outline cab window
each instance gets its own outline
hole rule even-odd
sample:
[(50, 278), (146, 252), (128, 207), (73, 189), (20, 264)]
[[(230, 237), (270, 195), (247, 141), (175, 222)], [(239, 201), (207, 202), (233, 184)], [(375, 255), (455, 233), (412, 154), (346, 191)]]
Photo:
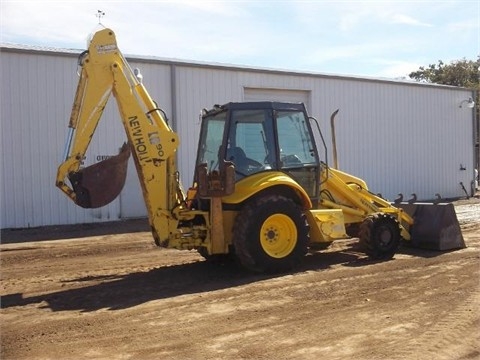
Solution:
[(297, 167), (312, 164), (316, 164), (317, 159), (316, 159), (314, 147), (311, 135), (308, 129), (304, 112), (279, 111), (276, 118), (277, 122), (278, 141), (279, 145), (281, 166), (282, 168)]

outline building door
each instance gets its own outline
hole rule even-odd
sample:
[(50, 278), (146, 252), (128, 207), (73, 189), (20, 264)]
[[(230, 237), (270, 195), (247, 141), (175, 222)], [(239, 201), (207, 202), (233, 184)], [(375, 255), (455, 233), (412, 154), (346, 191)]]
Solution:
[(307, 90), (278, 89), (266, 88), (256, 88), (244, 87), (244, 101), (270, 101), (293, 102), (300, 102), (304, 103), (308, 113), (312, 112), (311, 111), (310, 100), (311, 95), (311, 91)]

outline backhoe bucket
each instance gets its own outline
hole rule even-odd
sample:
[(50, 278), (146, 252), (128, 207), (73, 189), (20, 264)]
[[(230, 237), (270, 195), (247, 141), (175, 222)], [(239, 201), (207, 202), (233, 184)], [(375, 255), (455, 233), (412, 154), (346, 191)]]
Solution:
[(120, 193), (125, 183), (127, 173), (128, 159), (130, 155), (130, 147), (125, 143), (122, 147), (118, 155), (114, 156), (82, 169), (77, 172), (69, 174), (69, 178), (76, 196), (75, 203), (84, 208), (98, 208), (106, 205), (115, 199)]
[(414, 223), (410, 231), (411, 235), (411, 242), (414, 247), (436, 250), (449, 250), (465, 248), (465, 243), (463, 237), (453, 204), (449, 203), (440, 203), (436, 204), (430, 203), (402, 203), (394, 205), (401, 208), (414, 219)]

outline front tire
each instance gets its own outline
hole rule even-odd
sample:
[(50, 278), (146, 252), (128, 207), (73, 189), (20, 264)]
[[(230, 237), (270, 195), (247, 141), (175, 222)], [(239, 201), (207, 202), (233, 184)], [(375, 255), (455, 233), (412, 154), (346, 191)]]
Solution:
[(288, 271), (301, 262), (308, 249), (309, 229), (306, 218), (301, 209), (294, 201), (281, 195), (274, 195), (270, 194), (253, 200), (245, 205), (237, 217), (234, 226), (233, 242), (237, 259), (243, 267), (255, 272), (275, 272)]
[(359, 233), (360, 244), (364, 246), (366, 254), (372, 259), (379, 260), (387, 260), (393, 258), (399, 247), (401, 238), (399, 224), (397, 220), (390, 216), (385, 214), (374, 214), (367, 217), (360, 226)]

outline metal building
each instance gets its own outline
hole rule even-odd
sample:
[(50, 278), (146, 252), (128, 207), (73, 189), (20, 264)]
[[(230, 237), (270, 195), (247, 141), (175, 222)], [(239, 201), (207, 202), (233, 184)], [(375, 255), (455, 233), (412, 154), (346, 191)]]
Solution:
[[(336, 122), (336, 132), (339, 168), (366, 180), (370, 190), (392, 200), (401, 192), (408, 198), (413, 192), (421, 199), (432, 199), (437, 192), (445, 198), (456, 198), (473, 194), (476, 122), (473, 109), (460, 105), (474, 95), (472, 91), (461, 88), (397, 81), (244, 67), (216, 64), (196, 63), (147, 57), (128, 57), (131, 66), (140, 68), (148, 91), (169, 116), (170, 122), (181, 138), (178, 161), (184, 187), (188, 187), (192, 180), (199, 129), (199, 112), (203, 108), (232, 101), (255, 100), (283, 100), (304, 102), (311, 115), (318, 119), (329, 147), (331, 139), (329, 117), (334, 110), (340, 109)], [(2, 164), (1, 171), (1, 228), (17, 228), (93, 222), (145, 216), (146, 212), (134, 166), (130, 163), (126, 186), (118, 199), (103, 208), (86, 210), (76, 206), (55, 187), (56, 170), (61, 160), (71, 108), (77, 82), (77, 51), (4, 45), (0, 47), (1, 95), (0, 99)], [(84, 164), (89, 165), (116, 153), (126, 139), (113, 98), (108, 104)]]

